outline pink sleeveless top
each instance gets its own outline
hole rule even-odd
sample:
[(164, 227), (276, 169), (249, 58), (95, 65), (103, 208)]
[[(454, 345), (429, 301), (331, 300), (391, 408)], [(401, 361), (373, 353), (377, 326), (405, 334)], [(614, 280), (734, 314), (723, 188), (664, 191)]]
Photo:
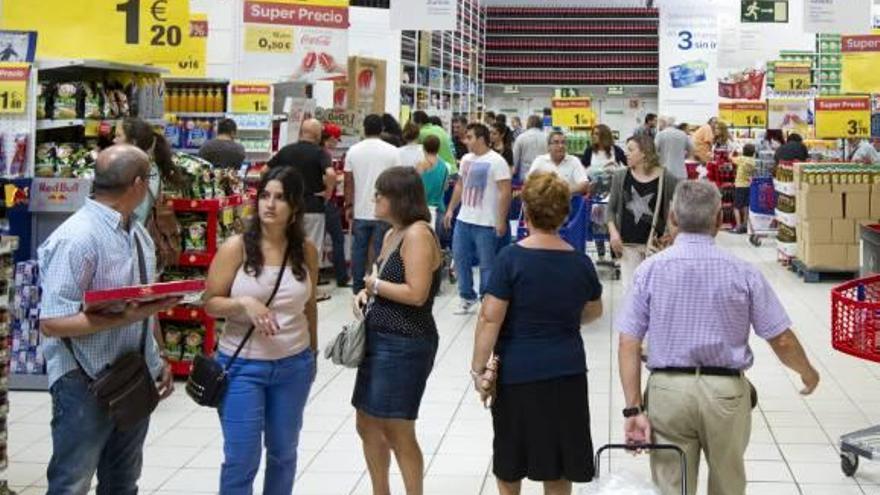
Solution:
[[(310, 343), (307, 318), (304, 312), (305, 306), (311, 295), (311, 286), (308, 275), (302, 281), (298, 281), (288, 267), (284, 274), (277, 293), (270, 307), (275, 314), (281, 331), (273, 336), (265, 336), (255, 330), (239, 355), (246, 359), (267, 360), (278, 360), (298, 354), (307, 348)], [(236, 274), (230, 293), (231, 298), (250, 296), (264, 302), (268, 299), (276, 282), (280, 266), (265, 266), (258, 277), (245, 273), (243, 264)], [(233, 354), (252, 324), (246, 313), (228, 317), (219, 345), (219, 351), (229, 356)]]

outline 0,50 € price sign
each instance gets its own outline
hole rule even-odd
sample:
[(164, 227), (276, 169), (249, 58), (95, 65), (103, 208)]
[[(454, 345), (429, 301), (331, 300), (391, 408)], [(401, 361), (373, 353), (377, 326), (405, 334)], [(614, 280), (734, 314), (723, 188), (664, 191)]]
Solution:
[(866, 97), (831, 97), (817, 98), (815, 104), (816, 134), (818, 138), (865, 138), (870, 136), (871, 121), (870, 104), (870, 98)]
[(271, 112), (271, 85), (263, 83), (233, 83), (230, 90), (231, 96), (231, 113), (252, 114), (263, 114)]
[[(125, 63), (144, 64), (172, 61), (182, 58), (181, 51), (186, 51), (190, 25), (189, 0), (39, 0), (3, 0), (0, 4), (0, 28), (15, 30), (33, 30), (38, 32), (37, 57), (44, 58), (94, 59)], [(35, 11), (36, 3), (40, 12)]]
[(20, 114), (25, 112), (30, 64), (22, 63), (0, 63), (0, 114)]

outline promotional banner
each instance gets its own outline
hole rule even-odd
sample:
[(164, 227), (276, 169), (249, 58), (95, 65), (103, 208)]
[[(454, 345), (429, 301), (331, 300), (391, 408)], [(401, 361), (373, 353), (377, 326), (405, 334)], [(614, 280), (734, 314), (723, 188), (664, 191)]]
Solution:
[(457, 8), (458, 0), (391, 0), (390, 4), (391, 24), (391, 30), (445, 30), (452, 31), (456, 30)]
[(0, 15), (0, 29), (37, 31), (38, 35), (37, 57), (41, 59), (94, 59), (135, 64), (152, 64), (166, 66), (186, 59), (186, 38), (189, 32), (190, 0), (65, 0), (2, 0)]
[[(26, 107), (28, 82), (30, 71), (30, 64), (26, 63), (16, 63), (0, 62), (0, 114), (24, 114)], [(3, 143), (0, 139), (0, 149), (2, 149)], [(4, 164), (0, 159), (0, 169)]]
[(349, 12), (347, 0), (275, 0), (269, 1), (241, 0), (241, 6), (236, 71), (240, 76), (308, 82), (345, 77), (347, 73)]
[(169, 70), (169, 76), (176, 77), (187, 77), (194, 78), (207, 76), (207, 42), (209, 33), (208, 18), (207, 14), (199, 13), (193, 13), (190, 17), (188, 34), (184, 39), (184, 48), (181, 52), (178, 60), (167, 63), (157, 64)]
[[(386, 80), (386, 62), (382, 60), (362, 57), (350, 57), (347, 64), (349, 73), (348, 78), (347, 101), (348, 108), (357, 109), (363, 109), (369, 113), (383, 114), (385, 110)], [(334, 93), (334, 107), (336, 99)]]
[(767, 128), (771, 129), (804, 131), (808, 125), (809, 111), (810, 107), (808, 98), (800, 99), (772, 99), (768, 100), (768, 111)]
[(815, 99), (816, 129), (816, 137), (821, 138), (862, 138), (870, 136), (871, 113), (870, 98), (866, 97), (824, 97)]
[(872, 26), (872, 0), (802, 0), (804, 11), (804, 31), (810, 33), (841, 33), (870, 34)]
[(880, 35), (862, 35), (858, 36), (845, 35), (841, 37), (841, 48), (842, 70), (841, 77), (842, 91), (846, 93), (875, 93), (880, 86), (880, 71), (877, 70), (880, 65)]
[(719, 37), (717, 10), (722, 2), (718, 0), (701, 1), (697, 0), (666, 0), (659, 8), (659, 48), (660, 56), (658, 102), (660, 113), (674, 116), (681, 122), (703, 123), (718, 111), (717, 81), (717, 53)]

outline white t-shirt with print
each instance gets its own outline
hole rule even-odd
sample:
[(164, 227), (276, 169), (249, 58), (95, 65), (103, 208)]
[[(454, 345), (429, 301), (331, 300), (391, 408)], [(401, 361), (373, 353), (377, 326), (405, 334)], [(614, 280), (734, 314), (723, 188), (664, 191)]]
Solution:
[(554, 173), (567, 182), (573, 188), (588, 182), (586, 171), (579, 158), (572, 155), (566, 155), (560, 164), (556, 165), (549, 154), (537, 156), (531, 167), (528, 175), (530, 176), (535, 173), (547, 172)]
[(491, 150), (479, 156), (470, 152), (461, 159), (460, 173), (462, 187), (461, 208), (457, 218), (462, 222), (478, 226), (495, 227), (498, 211), (498, 203), (499, 195), (497, 182), (511, 179), (510, 169), (505, 159), (495, 151)]
[(367, 138), (351, 147), (346, 154), (344, 167), (344, 171), (352, 173), (354, 189), (354, 218), (358, 220), (375, 220), (375, 188), (376, 180), (382, 172), (389, 168), (401, 165), (399, 149), (377, 137), (375, 138)]

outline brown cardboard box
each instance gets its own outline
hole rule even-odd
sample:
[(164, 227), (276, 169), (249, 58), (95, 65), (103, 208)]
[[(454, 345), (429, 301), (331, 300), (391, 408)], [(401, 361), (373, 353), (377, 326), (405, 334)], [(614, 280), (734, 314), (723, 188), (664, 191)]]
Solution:
[(348, 64), (348, 109), (353, 110), (364, 110), (368, 113), (384, 114), (385, 110), (386, 78), (386, 64), (384, 60), (362, 57), (349, 57)]
[(872, 189), (870, 196), (870, 218), (880, 218), (880, 185), (875, 184)]
[(796, 201), (798, 218), (802, 220), (810, 220), (818, 218), (828, 219), (844, 217), (843, 203), (843, 193), (825, 192), (811, 192), (801, 191), (798, 196)]
[(862, 184), (831, 184), (830, 186), (832, 192), (838, 192), (851, 193), (855, 192), (864, 193), (869, 193), (871, 190), (871, 184), (864, 183)]
[(846, 266), (848, 262), (847, 244), (815, 244), (807, 243), (805, 246), (805, 251), (800, 260), (810, 269), (841, 270), (850, 269)]
[(818, 184), (800, 183), (798, 189), (799, 191), (804, 192), (832, 192), (832, 188), (831, 184)]
[(847, 268), (851, 269), (856, 270), (860, 269), (861, 265), (860, 256), (861, 252), (861, 248), (860, 244), (851, 244), (847, 246)]
[(839, 244), (851, 244), (856, 242), (856, 227), (855, 220), (849, 219), (831, 219), (832, 228), (831, 231), (832, 243)]
[(798, 230), (797, 238), (805, 243), (822, 244), (832, 243), (832, 220), (828, 219), (812, 219), (808, 221), (801, 221)]
[(870, 192), (844, 192), (845, 210), (845, 218), (856, 220), (857, 219), (869, 217), (871, 215), (870, 208)]

